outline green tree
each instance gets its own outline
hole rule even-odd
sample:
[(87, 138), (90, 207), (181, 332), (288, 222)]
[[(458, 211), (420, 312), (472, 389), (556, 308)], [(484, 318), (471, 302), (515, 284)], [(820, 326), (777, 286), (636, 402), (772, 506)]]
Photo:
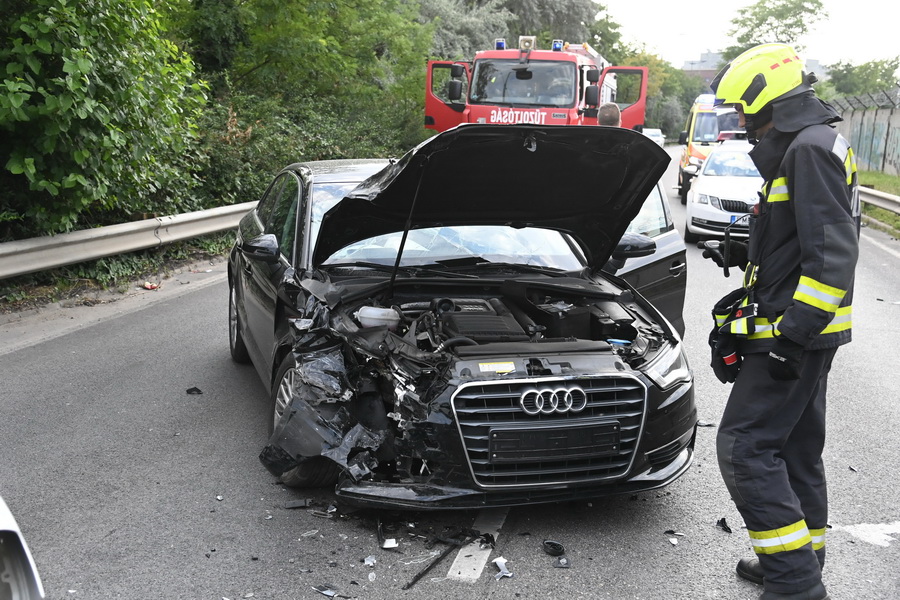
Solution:
[(598, 13), (588, 24), (589, 42), (606, 60), (615, 65), (622, 64), (625, 57), (634, 52), (622, 40), (622, 35), (620, 31), (620, 25), (612, 19), (605, 5), (598, 5)]
[(509, 25), (509, 37), (517, 41), (519, 35), (537, 35), (544, 48), (553, 39), (561, 39), (572, 42), (590, 41), (589, 25), (593, 22), (598, 11), (598, 5), (591, 0), (557, 0), (551, 3), (544, 0), (504, 0), (502, 6), (515, 16)]
[(818, 22), (828, 18), (828, 14), (820, 0), (759, 0), (753, 4), (738, 10), (738, 15), (731, 21), (734, 27), (728, 33), (735, 38), (736, 44), (727, 48), (723, 53), (723, 59), (727, 62), (753, 46), (764, 43), (784, 43), (793, 45), (798, 51), (803, 51), (802, 39), (813, 27)]
[(0, 14), (0, 31), (7, 42), (0, 52), (0, 150), (0, 220), (4, 221), (0, 240), (70, 230), (78, 226), (111, 222), (138, 212), (172, 213), (191, 209), (192, 165), (197, 159), (191, 152), (195, 116), (205, 100), (201, 85), (192, 81), (192, 61), (161, 35), (161, 18), (148, 0), (33, 0), (7, 4)]
[(508, 36), (508, 24), (514, 16), (502, 6), (502, 0), (489, 0), (483, 3), (474, 3), (470, 0), (422, 0), (418, 22), (433, 26), (433, 35), (430, 54), (435, 58), (457, 60), (471, 60), (476, 51), (489, 49), (496, 38)]
[(870, 61), (859, 65), (854, 65), (849, 62), (841, 61), (833, 65), (828, 66), (829, 80), (834, 90), (837, 95), (859, 95), (869, 93), (875, 93), (895, 88), (897, 81), (897, 72), (900, 67), (900, 56), (892, 59)]

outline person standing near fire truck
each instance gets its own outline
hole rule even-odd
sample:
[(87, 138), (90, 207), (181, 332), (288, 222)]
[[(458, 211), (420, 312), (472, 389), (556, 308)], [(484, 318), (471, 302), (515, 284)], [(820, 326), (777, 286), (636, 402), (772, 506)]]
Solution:
[(841, 119), (832, 107), (817, 98), (811, 84), (816, 82), (792, 47), (784, 44), (762, 44), (739, 55), (720, 72), (711, 84), (719, 106), (734, 106), (754, 148), (750, 154), (765, 182), (756, 212), (750, 218), (749, 243), (731, 243), (729, 255), (711, 246), (702, 253), (724, 267), (738, 266), (744, 269), (744, 285), (721, 300), (713, 310), (715, 325), (710, 337), (713, 370), (722, 382), (734, 382), (717, 435), (717, 452), (723, 480), (746, 524), (756, 558), (739, 560), (737, 571), (741, 577), (765, 586), (760, 600), (825, 600), (829, 597), (822, 581), (827, 517), (827, 496), (823, 460), (827, 379), (837, 347), (851, 341), (851, 302), (860, 226), (856, 165), (851, 145), (829, 125)]

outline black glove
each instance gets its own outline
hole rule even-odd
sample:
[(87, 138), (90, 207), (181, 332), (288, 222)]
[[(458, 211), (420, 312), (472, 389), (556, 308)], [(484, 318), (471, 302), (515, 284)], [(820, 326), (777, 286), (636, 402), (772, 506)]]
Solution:
[(704, 242), (702, 256), (705, 258), (711, 258), (720, 268), (729, 267), (737, 267), (744, 269), (748, 261), (748, 246), (746, 242), (741, 242), (729, 241), (729, 263), (725, 266), (724, 253), (724, 246), (722, 242), (715, 245)]
[(720, 334), (715, 326), (710, 334), (709, 341), (711, 348), (711, 366), (717, 378), (722, 383), (733, 383), (736, 379), (741, 367), (742, 359), (738, 353), (734, 336), (726, 334)]
[(782, 335), (778, 337), (769, 353), (769, 359), (768, 368), (770, 376), (777, 381), (789, 381), (798, 379), (800, 376), (800, 365), (802, 354), (804, 350), (803, 346)]

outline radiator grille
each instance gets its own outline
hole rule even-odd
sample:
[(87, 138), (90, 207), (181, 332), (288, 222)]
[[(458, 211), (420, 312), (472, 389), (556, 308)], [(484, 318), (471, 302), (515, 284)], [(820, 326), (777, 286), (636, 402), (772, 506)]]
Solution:
[(719, 198), (723, 210), (734, 213), (751, 213), (755, 204), (753, 203), (748, 203), (741, 200), (735, 200)]
[[(461, 385), (453, 397), (453, 407), (473, 477), (477, 484), (484, 487), (548, 486), (565, 483), (589, 482), (622, 476), (630, 469), (641, 434), (646, 407), (646, 388), (637, 378), (617, 376), (605, 378), (522, 380)], [(578, 386), (587, 394), (587, 405), (579, 413), (526, 414), (519, 402), (522, 392), (537, 388), (569, 388)]]

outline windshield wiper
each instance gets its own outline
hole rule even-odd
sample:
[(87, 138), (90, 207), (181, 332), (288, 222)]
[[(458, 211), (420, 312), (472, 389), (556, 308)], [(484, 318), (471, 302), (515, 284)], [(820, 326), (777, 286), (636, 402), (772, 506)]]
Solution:
[(501, 270), (511, 270), (531, 272), (556, 277), (563, 277), (569, 274), (567, 271), (554, 267), (516, 263), (500, 262), (492, 262), (484, 260), (471, 265), (479, 269), (494, 268)]
[[(419, 266), (409, 265), (399, 266), (397, 270), (408, 276), (427, 275), (462, 278), (479, 278), (475, 275)], [(394, 271), (394, 266), (362, 261), (355, 261), (353, 262), (346, 262), (323, 265), (323, 269), (347, 267), (349, 268), (358, 267), (366, 268), (390, 273)]]

